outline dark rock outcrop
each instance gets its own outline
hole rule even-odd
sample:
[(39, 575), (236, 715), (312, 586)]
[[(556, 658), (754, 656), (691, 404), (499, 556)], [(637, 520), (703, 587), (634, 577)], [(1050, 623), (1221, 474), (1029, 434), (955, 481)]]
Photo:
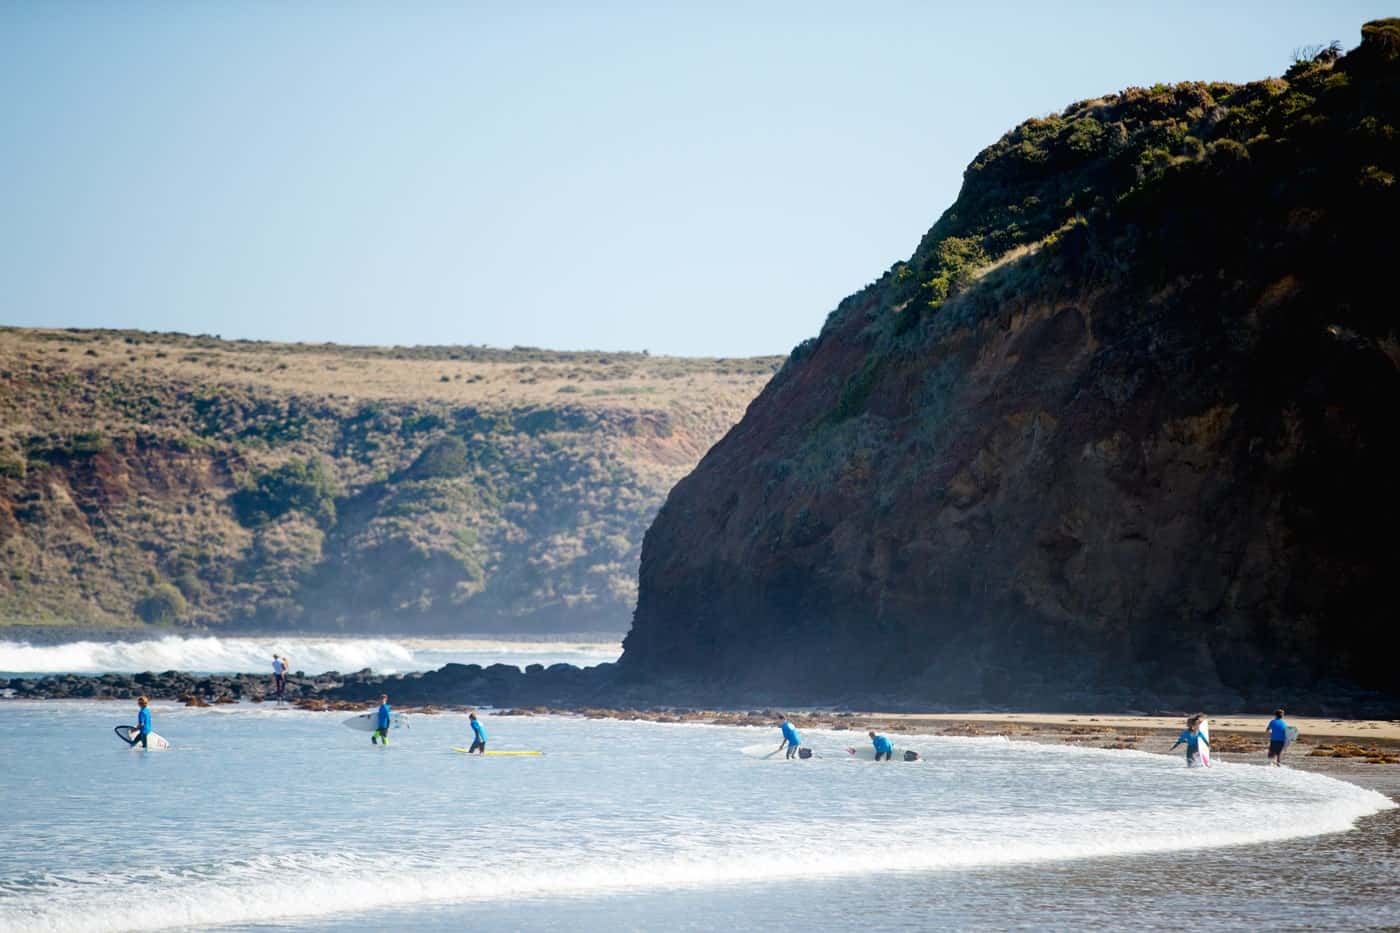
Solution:
[(838, 306), (817, 338), (800, 346), (738, 424), (672, 492), (644, 540), (639, 601), (620, 669), (626, 678), (673, 677), (806, 699), (876, 692), (931, 702), (1073, 708), (1171, 703), (1264, 708), (1291, 699), (1371, 711), (1400, 709), (1400, 638), (1391, 586), (1400, 571), (1400, 319), (1394, 282), (1400, 183), (1400, 19), (1366, 25), (1359, 49), (1295, 64), (1286, 77), (1243, 86), (1200, 84), (1127, 90), (1018, 127), (972, 162), (959, 197), (908, 260)]

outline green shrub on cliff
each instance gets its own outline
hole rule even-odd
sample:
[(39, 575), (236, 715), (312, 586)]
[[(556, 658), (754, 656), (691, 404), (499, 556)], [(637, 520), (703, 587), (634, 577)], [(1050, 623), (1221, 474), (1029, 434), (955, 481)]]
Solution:
[(319, 457), (305, 460), (296, 460), (257, 474), (231, 498), (238, 519), (247, 527), (257, 527), (293, 511), (302, 513), (325, 525), (333, 523), (336, 515), (335, 502), (337, 490), (334, 480)]
[(144, 621), (151, 624), (171, 624), (182, 620), (188, 612), (188, 604), (185, 598), (176, 587), (168, 583), (160, 583), (151, 589), (136, 605), (136, 614)]
[(432, 443), (425, 448), (409, 469), (407, 475), (413, 479), (454, 478), (466, 475), (471, 469), (466, 443), (459, 437), (448, 435)]

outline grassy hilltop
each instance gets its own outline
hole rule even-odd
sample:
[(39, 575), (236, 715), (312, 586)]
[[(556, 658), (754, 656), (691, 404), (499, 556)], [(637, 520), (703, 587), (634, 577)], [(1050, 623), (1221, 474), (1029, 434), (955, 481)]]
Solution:
[(226, 341), (214, 337), (122, 331), (67, 331), (0, 328), (0, 623), (241, 627), (395, 632), (625, 630), (635, 597), (635, 574), (642, 534), (669, 489), (737, 419), (782, 359), (678, 359), (641, 354), (448, 347), (383, 348)]

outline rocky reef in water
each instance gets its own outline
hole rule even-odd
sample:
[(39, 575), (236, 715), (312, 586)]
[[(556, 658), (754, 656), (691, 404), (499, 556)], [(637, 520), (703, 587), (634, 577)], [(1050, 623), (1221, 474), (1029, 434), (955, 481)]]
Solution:
[(813, 699), (877, 693), (937, 704), (1059, 709), (1175, 703), (1233, 709), (1312, 704), (1376, 712), (1400, 709), (1400, 634), (1391, 586), (1400, 571), (1400, 331), (1395, 280), (1400, 183), (1400, 19), (1367, 23), (1356, 50), (1325, 49), (1277, 77), (1243, 85), (1200, 82), (1124, 90), (1021, 124), (971, 162), (960, 195), (908, 259), (838, 306), (817, 337), (800, 345), (740, 421), (674, 489), (644, 538), (637, 609), (620, 667), (623, 678)]

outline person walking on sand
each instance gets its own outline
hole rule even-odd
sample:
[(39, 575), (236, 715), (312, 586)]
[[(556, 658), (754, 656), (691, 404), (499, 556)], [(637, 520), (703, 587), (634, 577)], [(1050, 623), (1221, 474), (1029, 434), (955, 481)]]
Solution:
[(886, 736), (878, 734), (872, 730), (867, 733), (872, 741), (875, 752), (875, 760), (878, 762), (882, 760), (888, 761), (892, 760), (893, 748), (892, 744)]
[(377, 744), (382, 738), (382, 744), (388, 746), (388, 734), (392, 719), (392, 714), (387, 695), (380, 695), (380, 705), (377, 711), (376, 728), (371, 737), (372, 744)]
[(786, 748), (785, 758), (790, 759), (797, 755), (801, 744), (800, 736), (785, 714), (782, 716), (781, 729), (783, 740), (777, 750), (782, 750)]
[(1198, 762), (1200, 745), (1203, 741), (1208, 749), (1211, 743), (1196, 730), (1199, 722), (1199, 717), (1193, 716), (1186, 721), (1187, 729), (1181, 733), (1170, 750), (1173, 750), (1184, 742), (1186, 746), (1186, 759), (1188, 767), (1194, 767)]
[(276, 654), (273, 654), (273, 665), (274, 691), (277, 701), (282, 701), (284, 697), (287, 662)]
[(474, 735), (474, 739), (468, 751), (469, 754), (478, 751), (483, 755), (486, 753), (487, 734), (477, 717), (475, 713), (469, 714), (470, 725)]
[(149, 748), (148, 739), (153, 730), (151, 713), (148, 706), (149, 702), (148, 698), (143, 695), (138, 697), (138, 721), (135, 735), (127, 739), (130, 746), (134, 747), (139, 743), (143, 749)]
[(1269, 737), (1268, 764), (1277, 767), (1281, 767), (1281, 757), (1288, 741), (1288, 726), (1284, 718), (1285, 710), (1280, 708), (1274, 711), (1273, 718), (1267, 725), (1267, 730)]

